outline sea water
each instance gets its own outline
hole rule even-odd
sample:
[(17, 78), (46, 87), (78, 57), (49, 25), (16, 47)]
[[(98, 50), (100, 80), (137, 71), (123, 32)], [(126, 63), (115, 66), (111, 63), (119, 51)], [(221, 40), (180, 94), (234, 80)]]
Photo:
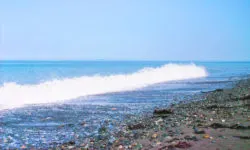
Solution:
[(108, 121), (108, 127), (114, 132), (120, 129), (127, 118), (145, 114), (152, 112), (155, 107), (163, 107), (167, 106), (171, 103), (190, 100), (200, 99), (199, 94), (203, 91), (209, 91), (217, 88), (230, 87), (233, 82), (248, 76), (250, 72), (250, 62), (180, 62), (158, 61), (0, 61), (0, 147), (7, 148), (18, 148), (22, 145), (27, 145), (37, 148), (46, 148), (55, 146), (71, 140), (76, 141), (76, 144), (80, 144), (89, 137), (93, 137), (98, 136), (98, 130), (104, 121)]

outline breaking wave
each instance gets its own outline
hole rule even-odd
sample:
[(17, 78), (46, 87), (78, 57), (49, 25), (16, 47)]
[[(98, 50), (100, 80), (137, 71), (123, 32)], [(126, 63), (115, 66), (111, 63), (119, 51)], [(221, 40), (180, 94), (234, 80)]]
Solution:
[(28, 84), (22, 85), (11, 82), (5, 83), (0, 87), (0, 109), (7, 108), (19, 107), (28, 104), (52, 103), (58, 101), (74, 99), (82, 96), (114, 92), (133, 90), (147, 86), (152, 84), (170, 81), (190, 79), (203, 77), (207, 76), (207, 72), (205, 68), (201, 66), (197, 66), (194, 64), (167, 64), (160, 67), (154, 68), (144, 68), (136, 72), (129, 74), (119, 74), (104, 76), (97, 75), (91, 76), (86, 76), (71, 78), (66, 78), (60, 80), (56, 79), (37, 84)]

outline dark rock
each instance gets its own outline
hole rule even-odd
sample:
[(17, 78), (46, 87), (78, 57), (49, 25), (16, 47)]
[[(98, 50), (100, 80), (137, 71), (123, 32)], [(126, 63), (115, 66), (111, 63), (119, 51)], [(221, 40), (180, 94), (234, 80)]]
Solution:
[(210, 127), (215, 129), (220, 128), (229, 128), (229, 126), (224, 124), (218, 123), (214, 123), (210, 125)]
[(70, 141), (62, 144), (65, 146), (71, 146), (75, 145), (75, 142), (74, 141)]
[(192, 146), (191, 144), (186, 142), (181, 142), (181, 141), (176, 145), (174, 146), (178, 148), (183, 148), (184, 149), (188, 148)]
[(241, 97), (238, 99), (243, 100), (250, 99), (250, 95), (246, 95), (246, 96)]
[(208, 109), (213, 109), (222, 108), (226, 109), (229, 108), (233, 108), (228, 106), (212, 105), (210, 105), (205, 107)]
[(134, 124), (128, 125), (128, 129), (130, 130), (134, 130), (141, 129), (145, 128), (145, 125), (142, 123), (137, 123), (139, 124)]
[(201, 91), (201, 93), (206, 93), (219, 92), (223, 92), (223, 89), (215, 89), (217, 90), (209, 91)]
[(198, 141), (197, 137), (195, 136), (190, 136), (188, 135), (183, 138), (187, 140)]
[(250, 136), (234, 136), (234, 137), (242, 139), (250, 139)]
[(84, 121), (80, 123), (81, 126), (85, 126), (86, 122)]
[(238, 129), (250, 129), (250, 126), (246, 126), (238, 124), (235, 124), (230, 126), (225, 124), (218, 123), (214, 123), (209, 126), (215, 129), (219, 128), (223, 128)]
[(250, 129), (250, 126), (246, 126), (238, 124), (236, 124), (229, 127), (232, 129)]
[(213, 91), (215, 92), (223, 92), (223, 89), (217, 89), (215, 90)]
[(154, 112), (154, 114), (173, 114), (173, 109), (155, 109)]

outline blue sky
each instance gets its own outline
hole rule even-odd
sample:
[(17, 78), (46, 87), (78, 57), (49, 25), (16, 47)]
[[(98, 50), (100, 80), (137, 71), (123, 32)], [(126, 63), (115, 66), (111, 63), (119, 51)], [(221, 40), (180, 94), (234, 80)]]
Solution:
[(45, 0), (41, 1), (27, 0), (11, 0), (9, 1), (0, 1), (0, 19), (1, 31), (0, 59), (32, 59), (63, 60), (67, 59), (88, 60), (104, 59), (105, 60), (228, 60), (250, 60), (250, 0), (189, 0), (105, 0), (91, 0), (87, 1), (79, 0)]

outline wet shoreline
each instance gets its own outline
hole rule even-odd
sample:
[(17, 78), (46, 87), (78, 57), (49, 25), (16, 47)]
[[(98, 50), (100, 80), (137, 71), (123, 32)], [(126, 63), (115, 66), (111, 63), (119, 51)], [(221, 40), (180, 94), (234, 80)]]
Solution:
[(185, 102), (185, 101), (178, 104), (173, 104), (166, 108), (159, 108), (154, 110), (154, 112), (149, 112), (147, 116), (140, 117), (140, 119), (136, 118), (131, 120), (127, 120), (127, 123), (122, 125), (119, 131), (110, 133), (108, 129), (108, 122), (103, 124), (99, 131), (99, 136), (95, 138), (85, 140), (80, 146), (76, 146), (74, 141), (70, 141), (61, 145), (56, 148), (63, 149), (132, 149), (188, 149), (192, 150), (219, 149), (245, 149), (249, 149), (250, 145), (250, 79), (246, 79), (239, 81), (232, 89), (217, 89), (213, 91), (203, 92), (200, 101)]

